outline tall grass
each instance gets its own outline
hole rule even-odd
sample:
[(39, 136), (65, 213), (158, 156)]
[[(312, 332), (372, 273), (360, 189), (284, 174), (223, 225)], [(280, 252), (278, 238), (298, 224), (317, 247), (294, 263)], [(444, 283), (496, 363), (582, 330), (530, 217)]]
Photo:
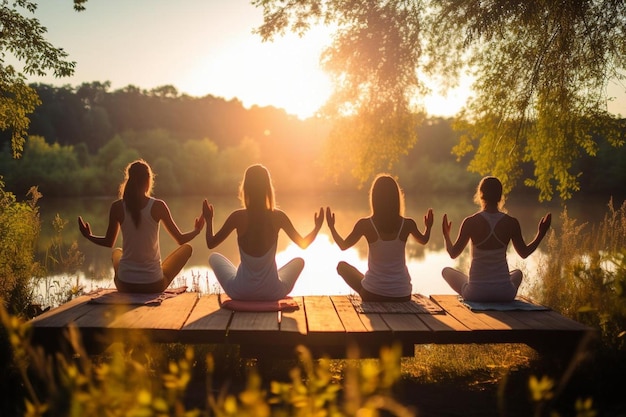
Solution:
[(531, 291), (534, 298), (567, 316), (587, 324), (601, 331), (601, 345), (616, 352), (626, 353), (625, 335), (626, 327), (626, 201), (619, 209), (615, 209), (611, 200), (608, 205), (608, 211), (599, 225), (580, 224), (569, 216), (566, 209), (561, 213), (561, 229), (550, 232), (547, 243), (547, 254), (539, 268), (539, 279)]

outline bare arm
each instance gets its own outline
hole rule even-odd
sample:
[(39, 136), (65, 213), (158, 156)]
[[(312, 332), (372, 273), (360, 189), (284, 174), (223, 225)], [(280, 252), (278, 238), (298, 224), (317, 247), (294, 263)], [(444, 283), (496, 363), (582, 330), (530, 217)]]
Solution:
[(305, 249), (313, 242), (322, 226), (324, 218), (324, 212), (322, 207), (314, 216), (314, 222), (315, 224), (313, 229), (307, 236), (303, 237), (297, 232), (291, 221), (285, 213), (276, 209), (276, 213), (279, 225), (285, 232), (293, 242), (297, 244), (300, 248)]
[(525, 243), (522, 237), (521, 228), (517, 219), (512, 218), (514, 221), (514, 227), (511, 240), (517, 253), (524, 259), (534, 252), (545, 236), (551, 225), (551, 215), (549, 212), (539, 221), (537, 234), (534, 239), (527, 245)]
[(450, 256), (450, 257), (454, 259), (460, 255), (467, 245), (470, 239), (469, 228), (468, 222), (469, 222), (468, 218), (464, 219), (459, 232), (456, 242), (452, 243), (450, 236), (451, 228), (452, 223), (448, 221), (447, 214), (444, 214), (442, 224), (442, 228), (446, 249)]
[(166, 203), (161, 200), (156, 200), (152, 208), (153, 218), (158, 221), (162, 221), (166, 229), (179, 245), (181, 245), (188, 242), (197, 236), (201, 231), (205, 224), (205, 220), (202, 216), (196, 217), (194, 224), (194, 229), (188, 232), (182, 232), (172, 218), (170, 210)]
[(425, 230), (423, 234), (419, 231), (416, 224), (414, 220), (409, 219), (409, 232), (419, 243), (424, 244), (428, 243), (430, 237), (432, 226), (434, 221), (433, 210), (429, 209), (424, 217)]
[(206, 199), (203, 202), (202, 214), (206, 224), (206, 243), (208, 248), (212, 249), (216, 247), (226, 239), (236, 228), (237, 223), (236, 218), (238, 212), (234, 212), (229, 216), (220, 230), (215, 234), (213, 234), (213, 226), (214, 208)]
[(78, 222), (79, 230), (83, 236), (92, 242), (98, 245), (111, 248), (114, 244), (117, 238), (122, 220), (123, 220), (123, 207), (120, 200), (119, 200), (111, 204), (109, 215), (109, 221), (106, 233), (104, 236), (94, 236), (92, 233), (90, 224), (86, 222), (79, 215)]
[(329, 227), (331, 234), (334, 240), (342, 251), (347, 249), (353, 246), (357, 243), (359, 239), (365, 235), (365, 227), (364, 229), (365, 220), (361, 219), (356, 223), (352, 231), (345, 239), (339, 235), (335, 227), (335, 215), (328, 206), (326, 210), (326, 215), (327, 223)]

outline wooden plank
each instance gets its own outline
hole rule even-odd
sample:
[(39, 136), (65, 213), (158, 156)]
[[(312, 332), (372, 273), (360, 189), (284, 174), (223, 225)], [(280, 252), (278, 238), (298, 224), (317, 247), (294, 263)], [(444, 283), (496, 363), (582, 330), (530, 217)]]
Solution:
[(353, 333), (360, 333), (369, 331), (359, 317), (351, 302), (346, 297), (338, 296), (331, 296), (330, 298), (333, 305), (346, 332)]
[(329, 296), (309, 296), (304, 298), (304, 304), (307, 320), (308, 334), (315, 333), (345, 333), (345, 329)]
[(471, 330), (491, 330), (493, 329), (492, 325), (487, 323), (479, 318), (476, 314), (460, 303), (457, 295), (431, 295), (431, 299), (441, 306), (447, 313), (451, 315), (464, 325)]
[(522, 311), (508, 312), (508, 313), (535, 330), (561, 330), (584, 331), (589, 330), (589, 328), (579, 323), (565, 317), (551, 310), (545, 311)]
[(69, 323), (74, 322), (89, 311), (94, 306), (88, 303), (92, 297), (84, 295), (76, 298), (56, 308), (50, 310), (36, 317), (30, 321), (33, 327), (38, 328), (48, 327), (52, 328), (57, 327), (66, 327)]
[(482, 316), (487, 316), (496, 321), (502, 324), (502, 329), (504, 330), (508, 329), (513, 330), (530, 330), (533, 328), (523, 321), (516, 317), (515, 312), (499, 311), (485, 311), (478, 313)]
[(124, 304), (102, 304), (95, 303), (91, 304), (88, 304), (89, 310), (75, 321), (78, 328), (83, 329), (105, 329), (116, 319), (130, 310), (137, 307), (132, 305)]
[(464, 307), (475, 315), (475, 317), (482, 321), (491, 328), (495, 330), (504, 331), (516, 329), (527, 329), (528, 327), (519, 321), (509, 316), (498, 314), (502, 312), (490, 311), (473, 311), (464, 306)]
[(229, 310), (220, 308), (219, 297), (217, 294), (211, 294), (200, 297), (182, 328), (184, 331), (214, 331), (221, 330), (225, 333), (231, 318), (232, 312)]
[(284, 344), (279, 331), (279, 312), (275, 311), (267, 312), (247, 312), (235, 311), (233, 315), (227, 331), (227, 342), (241, 345), (241, 354), (256, 356), (265, 355), (267, 350), (272, 350), (272, 347)]
[(550, 318), (553, 322), (555, 326), (559, 326), (559, 329), (563, 329), (583, 331), (593, 330), (589, 327), (562, 315), (555, 311), (549, 309), (546, 313)]
[(172, 298), (164, 300), (159, 306), (150, 306), (142, 305), (132, 309), (113, 320), (108, 327), (114, 329), (153, 329), (180, 330), (189, 316), (198, 299), (198, 293), (184, 293)]
[(304, 297), (292, 297), (298, 303), (298, 310), (281, 312), (280, 321), (280, 331), (282, 332), (295, 333), (301, 335), (307, 335), (307, 327), (305, 310), (304, 305)]
[(465, 332), (470, 330), (462, 323), (452, 316), (446, 313), (447, 314), (421, 314), (417, 316), (420, 320), (424, 322), (428, 328), (435, 332)]
[(348, 296), (342, 295), (338, 296), (331, 296), (331, 300), (337, 311), (346, 331), (351, 332), (356, 331), (379, 332), (390, 332), (391, 330), (382, 318), (380, 314), (366, 313), (358, 313), (349, 299)]
[(382, 318), (394, 333), (399, 332), (423, 332), (427, 333), (430, 332), (430, 328), (414, 314), (381, 314)]
[(233, 314), (228, 331), (229, 333), (239, 331), (253, 331), (257, 332), (270, 331), (274, 331), (278, 332), (279, 328), (278, 319), (278, 312), (245, 312), (237, 311)]

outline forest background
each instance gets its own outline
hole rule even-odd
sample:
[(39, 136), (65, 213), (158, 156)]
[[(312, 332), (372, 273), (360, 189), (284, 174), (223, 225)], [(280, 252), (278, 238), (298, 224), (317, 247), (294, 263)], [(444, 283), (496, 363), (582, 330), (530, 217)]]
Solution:
[[(334, 150), (327, 138), (332, 125), (320, 116), (302, 120), (278, 108), (253, 106), (246, 109), (238, 99), (227, 100), (210, 95), (199, 97), (182, 95), (171, 85), (146, 91), (131, 85), (111, 92), (109, 82), (93, 82), (75, 86), (56, 87), (44, 84), (31, 84), (43, 102), (32, 114), (27, 141), (21, 159), (13, 158), (9, 133), (1, 132), (0, 171), (3, 175), (6, 189), (23, 199), (31, 186), (36, 185), (45, 197), (116, 196), (124, 167), (139, 157), (150, 163), (158, 176), (155, 191), (157, 195), (193, 195), (234, 194), (245, 168), (252, 163), (262, 163), (268, 167), (280, 192), (325, 191), (341, 191), (354, 190), (365, 185), (352, 175), (350, 164), (333, 165), (332, 172), (326, 164), (325, 154)], [(416, 129), (417, 142), (388, 170), (400, 178), (405, 191), (420, 193), (452, 193), (473, 189), (479, 177), (467, 171), (467, 161), (458, 158), (451, 151), (464, 131), (454, 129), (454, 119), (422, 116), (423, 120)], [(617, 196), (623, 195), (626, 181), (626, 147), (613, 147), (600, 137), (596, 157), (582, 156), (573, 168), (580, 171), (580, 195), (597, 194)], [(519, 185), (515, 193), (527, 192), (536, 195), (536, 191)], [(523, 177), (532, 177), (532, 166), (526, 165)]]

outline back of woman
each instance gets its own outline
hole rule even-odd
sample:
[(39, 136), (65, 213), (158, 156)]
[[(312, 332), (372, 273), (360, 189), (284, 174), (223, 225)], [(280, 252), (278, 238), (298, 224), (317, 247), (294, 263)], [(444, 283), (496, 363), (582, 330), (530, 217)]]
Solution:
[(526, 245), (521, 235), (521, 229), (517, 220), (503, 211), (502, 183), (494, 177), (486, 177), (481, 180), (476, 190), (475, 201), (482, 207), (479, 212), (467, 218), (462, 222), (458, 237), (453, 244), (450, 238), (451, 224), (444, 213), (442, 228), (447, 251), (452, 258), (459, 256), (471, 240), (471, 260), (469, 275), (455, 269), (447, 267), (442, 270), (442, 276), (455, 291), (469, 301), (509, 301), (515, 298), (523, 277), (520, 270), (509, 271), (506, 254), (509, 242), (512, 242), (517, 252), (523, 257), (530, 255), (537, 247), (549, 228), (551, 218), (549, 214), (540, 221), (538, 234), (530, 244)]

